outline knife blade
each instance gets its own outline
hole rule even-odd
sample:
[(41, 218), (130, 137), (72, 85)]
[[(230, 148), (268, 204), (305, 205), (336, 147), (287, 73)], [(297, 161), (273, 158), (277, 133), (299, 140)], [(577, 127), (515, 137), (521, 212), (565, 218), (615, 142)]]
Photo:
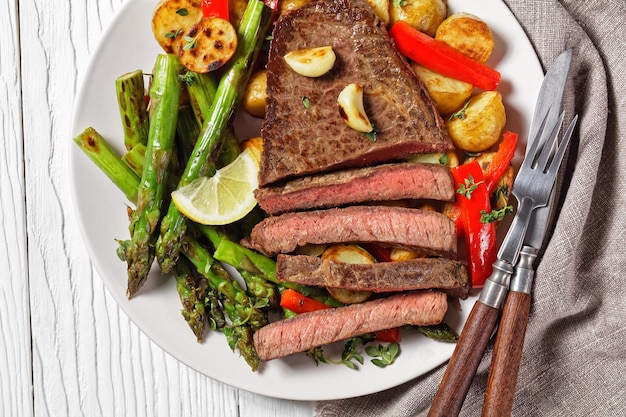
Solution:
[[(429, 411), (428, 417), (453, 417), (458, 415), (497, 321), (509, 287), (510, 278), (513, 271), (513, 265), (503, 262), (495, 262), (493, 274), (487, 281), (465, 324)], [(572, 51), (568, 49), (559, 56), (544, 78), (538, 97), (528, 138), (527, 151), (535, 140), (542, 140), (550, 134), (550, 129), (543, 129), (542, 127), (555, 125), (560, 111), (550, 109), (560, 109), (571, 59)]]

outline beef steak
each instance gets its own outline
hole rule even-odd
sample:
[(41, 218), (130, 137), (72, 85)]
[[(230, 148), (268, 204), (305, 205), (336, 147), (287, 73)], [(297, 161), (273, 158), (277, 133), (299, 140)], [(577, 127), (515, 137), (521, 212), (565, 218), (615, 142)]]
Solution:
[(431, 325), (438, 324), (442, 321), (447, 309), (447, 295), (441, 292), (426, 290), (403, 293), (358, 304), (300, 314), (291, 318), (271, 323), (254, 332), (254, 344), (261, 360), (270, 360), (364, 334), (405, 325)]
[(315, 208), (332, 207), (355, 203), (409, 199), (429, 199), (443, 201), (452, 201), (455, 195), (454, 184), (449, 169), (442, 165), (413, 163), (406, 162), (380, 165), (362, 168), (356, 168), (298, 178), (281, 185), (263, 187), (255, 191), (256, 198), (261, 208), (268, 214), (276, 214), (292, 211)]
[(289, 253), (302, 246), (309, 244), (350, 243), (366, 242), (398, 247), (404, 247), (451, 258), (455, 257), (457, 248), (457, 237), (454, 223), (446, 216), (438, 212), (391, 206), (348, 206), (350, 207), (287, 213), (277, 216), (271, 216), (258, 223), (252, 230), (249, 238), (243, 240), (242, 244), (269, 256), (273, 256), (279, 253)]
[[(275, 25), (268, 60), (266, 117), (262, 127), (264, 149), (259, 176), (260, 187), (287, 178), (348, 167), (364, 166), (405, 157), (413, 154), (452, 150), (453, 146), (447, 134), (444, 124), (427, 92), (405, 60), (394, 47), (383, 24), (363, 0), (322, 0), (310, 3), (280, 17)], [(365, 109), (377, 132), (374, 141), (346, 125), (338, 111), (337, 98), (345, 86), (354, 82), (363, 87)], [(321, 77), (311, 78), (299, 75), (288, 66), (283, 57), (287, 52), (319, 46), (332, 46), (337, 58), (333, 69)], [(305, 97), (308, 105), (302, 104)]]
[(470, 284), (467, 269), (463, 264), (454, 260), (439, 258), (420, 258), (404, 261), (367, 264), (349, 264), (307, 255), (286, 255), (280, 254), (277, 259), (277, 270), (276, 274), (279, 281), (285, 281), (314, 286), (330, 287), (378, 292), (404, 291), (422, 289), (439, 289), (450, 295), (465, 299), (468, 295)]

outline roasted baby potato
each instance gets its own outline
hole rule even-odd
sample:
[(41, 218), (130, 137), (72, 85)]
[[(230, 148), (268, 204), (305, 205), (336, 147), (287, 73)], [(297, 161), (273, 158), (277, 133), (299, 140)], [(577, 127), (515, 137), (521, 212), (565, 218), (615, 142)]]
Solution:
[(267, 94), (266, 92), (267, 82), (267, 70), (261, 69), (252, 74), (246, 87), (243, 98), (243, 104), (244, 108), (251, 116), (259, 118), (265, 118), (265, 110)]
[(388, 25), (390, 20), (390, 16), (389, 12), (390, 4), (389, 0), (366, 0), (372, 8), (374, 12), (382, 22), (386, 25)]
[(177, 45), (181, 42), (183, 34), (190, 27), (198, 22), (202, 17), (201, 0), (162, 0), (157, 6), (154, 11), (152, 21), (152, 30), (156, 40), (166, 53), (171, 54), (176, 54), (178, 50)]
[(470, 100), (462, 109), (457, 112), (452, 114), (446, 122), (446, 126), (450, 137), (457, 148), (469, 152), (481, 152), (487, 150), (497, 143), (499, 139), (506, 122), (506, 116), (501, 94), (496, 91), (486, 91), (473, 96)]
[(390, 3), (390, 24), (392, 25), (399, 21), (404, 21), (419, 30), (431, 36), (434, 36), (439, 25), (443, 22), (447, 15), (447, 0), (401, 0), (399, 1), (394, 1)]
[(444, 76), (429, 69), (412, 62), (411, 66), (415, 73), (425, 86), (430, 96), (434, 101), (437, 109), (440, 114), (446, 116), (461, 108), (465, 102), (469, 99), (473, 91), (473, 85), (468, 83)]
[(238, 39), (236, 30), (230, 21), (221, 18), (213, 17), (202, 18), (199, 22), (198, 22), (187, 29), (183, 35), (182, 42), (178, 44), (178, 56), (181, 63), (188, 69), (195, 72), (202, 73), (210, 72), (216, 70), (224, 65), (232, 56), (236, 51)]
[[(340, 262), (354, 264), (371, 264), (376, 262), (375, 258), (368, 252), (359, 246), (352, 244), (339, 244), (328, 247), (321, 256), (322, 260), (331, 260), (336, 262)], [(327, 287), (328, 292), (336, 299), (341, 302), (347, 304), (359, 303), (367, 300), (372, 296), (372, 292), (368, 291), (359, 291), (337, 288)]]
[(282, 14), (288, 11), (290, 11), (298, 8), (315, 0), (279, 0), (279, 13)]
[(471, 58), (482, 63), (485, 63), (493, 51), (494, 45), (494, 39), (491, 31), (488, 25), (478, 17), (468, 13), (457, 13), (450, 16), (441, 23), (438, 28), (435, 35), (436, 39), (444, 42), (467, 55)]
[(228, 0), (229, 8), (229, 17), (232, 24), (237, 28), (239, 27), (242, 18), (244, 13), (247, 6), (248, 0)]

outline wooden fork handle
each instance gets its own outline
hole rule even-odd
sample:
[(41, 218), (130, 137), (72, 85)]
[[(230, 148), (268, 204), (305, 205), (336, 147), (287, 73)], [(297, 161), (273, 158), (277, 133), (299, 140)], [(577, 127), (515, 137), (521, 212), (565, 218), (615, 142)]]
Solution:
[(531, 295), (523, 292), (510, 291), (504, 304), (495, 343), (482, 411), (482, 417), (496, 417), (511, 416), (512, 406), (518, 374), (525, 334), (531, 306)]
[(474, 305), (465, 324), (430, 409), (428, 417), (453, 417), (458, 415), (460, 411), (479, 364), (495, 326), (501, 309), (491, 307), (478, 301)]

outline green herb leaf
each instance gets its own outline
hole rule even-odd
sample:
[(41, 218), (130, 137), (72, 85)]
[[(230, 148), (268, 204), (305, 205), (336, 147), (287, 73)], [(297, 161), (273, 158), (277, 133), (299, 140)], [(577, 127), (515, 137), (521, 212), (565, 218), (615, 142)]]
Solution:
[(310, 107), (310, 99), (308, 97), (304, 96), (303, 98), (302, 96), (302, 101), (304, 108), (309, 109)]
[(439, 163), (443, 165), (447, 165), (449, 160), (448, 154), (443, 154), (439, 159)]
[(187, 50), (195, 48), (197, 45), (197, 38), (192, 37), (188, 36), (184, 36), (183, 39), (184, 41), (183, 50)]
[(377, 140), (377, 136), (376, 136), (378, 132), (376, 128), (375, 127), (369, 132), (364, 133), (364, 134), (368, 139), (369, 141), (374, 142)]
[(476, 183), (473, 176), (470, 173), (469, 178), (465, 179), (464, 183), (459, 183), (456, 192), (461, 195), (465, 196), (467, 199), (471, 199), (471, 195), (476, 189), (480, 183)]
[(399, 8), (405, 6), (407, 4), (407, 0), (393, 0), (393, 3), (394, 7)]
[(457, 119), (463, 120), (466, 116), (466, 112), (468, 107), (470, 103), (469, 99), (460, 110), (450, 115), (449, 120), (450, 121)]
[(178, 29), (177, 31), (171, 31), (165, 34), (165, 37), (169, 39), (173, 39), (179, 36), (183, 31), (182, 29)]
[(365, 348), (366, 352), (370, 357), (375, 358), (370, 361), (375, 365), (381, 367), (385, 367), (393, 363), (400, 352), (398, 343), (391, 343), (386, 346), (381, 345), (375, 346), (369, 346)]
[(492, 210), (490, 213), (485, 210), (481, 210), (481, 214), (480, 223), (490, 223), (503, 220), (504, 216), (513, 212), (513, 207), (509, 205), (497, 210)]
[(186, 16), (190, 13), (189, 12), (186, 8), (178, 8), (180, 9), (176, 10), (176, 13), (181, 16)]

